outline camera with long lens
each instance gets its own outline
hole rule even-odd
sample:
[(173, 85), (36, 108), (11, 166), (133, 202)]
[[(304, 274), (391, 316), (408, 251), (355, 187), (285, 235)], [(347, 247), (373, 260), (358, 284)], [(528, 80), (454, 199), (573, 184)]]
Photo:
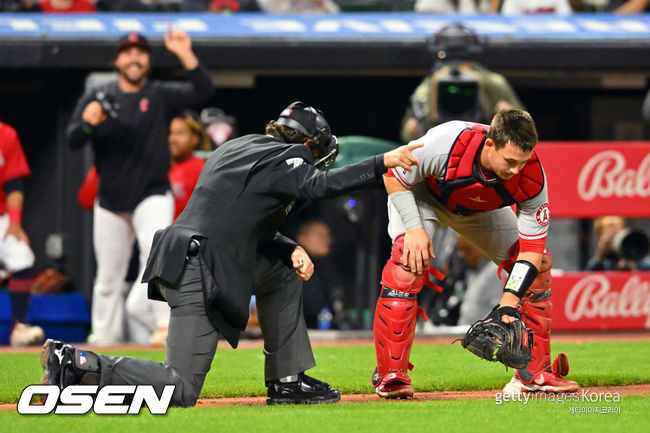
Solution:
[(646, 256), (650, 250), (650, 241), (644, 232), (634, 229), (626, 228), (617, 233), (612, 240), (612, 249), (621, 258), (634, 261), (640, 260)]

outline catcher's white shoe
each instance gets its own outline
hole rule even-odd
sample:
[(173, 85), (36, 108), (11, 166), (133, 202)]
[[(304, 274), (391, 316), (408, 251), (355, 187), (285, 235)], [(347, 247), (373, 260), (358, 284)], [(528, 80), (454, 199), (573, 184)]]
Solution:
[(503, 395), (509, 395), (511, 396), (520, 394), (527, 391), (533, 391), (531, 389), (515, 377), (513, 376), (509, 382), (504, 386), (503, 391)]
[(558, 393), (573, 392), (577, 391), (579, 387), (578, 383), (574, 381), (568, 380), (550, 371), (543, 371), (537, 374), (532, 382), (527, 384), (523, 382), (515, 376), (503, 387), (503, 395), (516, 395), (523, 392), (533, 392), (537, 391)]
[(557, 393), (574, 392), (580, 388), (578, 383), (564, 378), (569, 372), (569, 362), (565, 353), (559, 352), (553, 363), (544, 370), (532, 376), (527, 373), (533, 380), (522, 380), (522, 371), (526, 374), (527, 370), (516, 370), (514, 375), (510, 382), (504, 386), (503, 391), (504, 395), (515, 395), (522, 392), (533, 392), (537, 391)]

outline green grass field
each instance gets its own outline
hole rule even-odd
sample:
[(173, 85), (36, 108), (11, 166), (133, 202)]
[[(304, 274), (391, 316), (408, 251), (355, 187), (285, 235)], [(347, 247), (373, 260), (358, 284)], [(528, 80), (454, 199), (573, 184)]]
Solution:
[[(512, 419), (517, 418), (516, 429), (538, 430), (541, 423), (562, 432), (604, 431), (650, 432), (650, 395), (622, 397), (621, 403), (566, 402), (562, 404), (552, 401), (511, 402), (497, 405), (494, 399), (474, 400), (411, 402), (374, 401), (370, 403), (340, 403), (335, 405), (312, 407), (240, 407), (172, 408), (166, 416), (152, 416), (145, 410), (138, 416), (22, 416), (12, 411), (0, 413), (0, 432), (24, 431), (69, 431), (73, 429), (95, 430), (100, 426), (102, 433), (130, 431), (222, 431), (245, 432), (251, 431), (280, 432), (311, 430), (318, 431), (352, 431), (356, 433), (382, 431), (513, 431)], [(456, 345), (414, 345), (411, 360), (417, 366), (411, 375), (417, 391), (493, 389), (502, 387), (512, 375), (500, 364), (482, 361)], [(554, 344), (553, 351), (566, 351), (571, 361), (570, 378), (579, 382), (584, 387), (600, 385), (621, 385), (650, 382), (650, 341), (636, 342), (594, 342), (579, 344)], [(202, 397), (265, 396), (263, 378), (263, 357), (261, 349), (219, 350), (203, 388)], [(314, 349), (318, 366), (309, 373), (327, 381), (344, 393), (373, 393), (369, 380), (374, 367), (374, 350), (370, 345), (346, 347), (322, 347)], [(0, 402), (16, 402), (23, 388), (38, 381), (41, 371), (38, 353), (1, 353), (0, 358)], [(163, 351), (108, 352), (106, 353), (135, 356), (160, 361), (164, 359)], [(620, 413), (574, 413), (571, 408), (583, 406), (590, 410), (602, 407), (615, 407)]]

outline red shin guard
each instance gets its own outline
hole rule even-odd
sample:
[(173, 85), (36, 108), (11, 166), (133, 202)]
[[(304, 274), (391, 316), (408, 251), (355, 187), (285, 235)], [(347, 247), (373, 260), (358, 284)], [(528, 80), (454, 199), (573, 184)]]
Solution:
[[(504, 392), (515, 393), (524, 391), (563, 392), (573, 392), (579, 389), (578, 383), (564, 378), (569, 372), (569, 365), (567, 356), (563, 353), (559, 353), (551, 365), (551, 354), (550, 339), (552, 319), (551, 278), (552, 257), (546, 248), (543, 253), (543, 259), (538, 275), (531, 285), (525, 297), (521, 300), (518, 308), (522, 315), (522, 319), (534, 334), (531, 360), (527, 368), (515, 370), (514, 378), (504, 387)], [(510, 272), (515, 259), (513, 258), (502, 262), (498, 268)], [(517, 244), (511, 249), (512, 256), (516, 258)]]
[(386, 264), (382, 273), (382, 287), (380, 296), (377, 303), (373, 328), (374, 339), (377, 359), (377, 368), (373, 377), (373, 386), (377, 387), (377, 392), (380, 396), (388, 398), (408, 398), (414, 393), (407, 370), (412, 368), (409, 359), (415, 333), (417, 316), (419, 309), (417, 302), (417, 293), (421, 290), (428, 278), (428, 274), (418, 276), (405, 270), (390, 258)]
[(550, 338), (552, 318), (551, 284), (551, 276), (552, 258), (549, 252), (545, 249), (539, 273), (529, 289), (526, 296), (521, 300), (518, 308), (522, 315), (522, 319), (534, 334), (531, 360), (528, 367), (517, 371), (517, 377), (525, 383), (532, 381), (534, 377), (551, 366), (551, 359)]
[(380, 378), (391, 372), (398, 372), (406, 374), (409, 367), (409, 358), (415, 332), (417, 315), (417, 306), (414, 294), (411, 299), (379, 298), (377, 306), (373, 328), (374, 338), (377, 360), (377, 372)]
[(533, 344), (531, 356), (531, 360), (527, 368), (518, 370), (518, 374), (521, 380), (525, 382), (531, 381), (535, 375), (548, 368), (551, 364), (550, 341), (550, 334), (552, 318), (552, 303), (550, 297), (550, 293), (546, 294), (542, 294), (543, 298), (538, 300), (534, 300), (530, 298), (524, 298), (519, 307), (523, 320), (526, 324), (534, 333)]
[(414, 392), (407, 370), (414, 368), (409, 361), (410, 353), (415, 333), (416, 321), (418, 312), (427, 320), (426, 316), (417, 303), (417, 294), (429, 280), (429, 272), (439, 279), (444, 279), (444, 275), (434, 270), (421, 275), (417, 275), (405, 269), (401, 264), (404, 236), (398, 236), (394, 241), (391, 253), (391, 258), (386, 263), (382, 272), (381, 291), (377, 304), (373, 328), (374, 339), (377, 359), (377, 365), (372, 382), (377, 389), (377, 394), (386, 398), (410, 398)]
[[(516, 370), (513, 380), (515, 388), (525, 391), (562, 392), (576, 392), (579, 388), (578, 383), (564, 378), (569, 372), (569, 365), (567, 356), (563, 353), (558, 353), (555, 359), (551, 364), (551, 346), (550, 342), (552, 307), (549, 291), (523, 298), (519, 308), (522, 314), (522, 319), (534, 334), (531, 360), (528, 367)], [(521, 385), (516, 385), (518, 381)]]

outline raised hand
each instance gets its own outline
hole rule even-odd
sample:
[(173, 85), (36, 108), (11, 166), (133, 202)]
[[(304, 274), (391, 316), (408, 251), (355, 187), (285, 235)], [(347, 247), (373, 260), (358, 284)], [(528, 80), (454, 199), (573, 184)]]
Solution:
[(175, 55), (183, 65), (185, 69), (190, 70), (195, 69), (198, 65), (198, 61), (192, 49), (191, 40), (190, 36), (185, 31), (179, 30), (175, 30), (170, 24), (168, 27), (168, 32), (164, 38), (166, 49)]

